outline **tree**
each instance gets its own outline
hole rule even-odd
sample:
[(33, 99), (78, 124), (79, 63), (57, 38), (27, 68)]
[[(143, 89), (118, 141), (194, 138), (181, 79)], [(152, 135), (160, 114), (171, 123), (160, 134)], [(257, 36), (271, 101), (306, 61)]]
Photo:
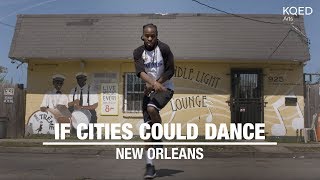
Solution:
[(6, 82), (5, 78), (7, 74), (7, 68), (2, 66), (0, 66), (0, 83), (2, 83)]

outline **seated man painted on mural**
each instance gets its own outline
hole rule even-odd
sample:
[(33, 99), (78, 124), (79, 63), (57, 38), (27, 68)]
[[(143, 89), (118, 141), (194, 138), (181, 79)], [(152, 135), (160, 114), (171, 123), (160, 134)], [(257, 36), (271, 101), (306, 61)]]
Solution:
[(61, 88), (62, 90), (63, 83), (64, 85), (65, 76), (64, 76), (60, 74), (55, 74), (57, 75), (52, 76), (52, 80), (54, 88), (53, 90), (49, 91), (45, 94), (42, 102), (40, 106), (40, 110), (43, 112), (47, 112), (48, 111), (52, 113), (55, 117), (59, 123), (63, 123), (70, 122), (69, 117), (70, 119), (71, 115), (67, 108), (68, 106), (68, 99), (67, 95), (63, 94)]
[(64, 93), (63, 95), (61, 89), (64, 83), (65, 78), (63, 75), (57, 74), (53, 76), (52, 77), (52, 81), (54, 88), (53, 90), (49, 91), (45, 94), (42, 102), (40, 106), (40, 110), (44, 112), (45, 111), (49, 108), (53, 109), (58, 108), (62, 106), (67, 107), (68, 105), (68, 98)]
[(76, 126), (80, 123), (97, 123), (97, 114), (95, 109), (98, 107), (98, 97), (97, 93), (93, 90), (93, 87), (88, 84), (87, 83), (87, 74), (81, 72), (76, 74), (77, 86), (70, 91), (69, 98), (69, 109), (72, 114), (72, 125), (74, 129), (71, 131), (75, 132), (73, 131), (77, 128)]

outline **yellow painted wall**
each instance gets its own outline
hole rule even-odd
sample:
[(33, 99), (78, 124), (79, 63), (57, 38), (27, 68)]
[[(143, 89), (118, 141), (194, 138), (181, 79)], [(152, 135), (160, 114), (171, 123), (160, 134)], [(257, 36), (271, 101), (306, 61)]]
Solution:
[[(228, 63), (203, 61), (196, 61), (188, 62), (176, 61), (176, 72), (173, 79), (175, 86), (175, 94), (172, 100), (161, 112), (163, 122), (183, 123), (184, 124), (188, 122), (198, 123), (199, 127), (203, 127), (205, 122), (222, 123), (230, 123), (231, 119), (230, 109), (227, 102), (230, 97), (231, 68), (261, 68), (264, 74), (263, 83), (266, 106), (264, 112), (264, 121), (266, 125), (266, 131), (268, 135), (287, 136), (295, 136), (295, 130), (303, 124), (303, 66), (298, 64), (244, 63), (236, 63), (232, 62)], [(32, 113), (39, 109), (44, 93), (49, 90), (53, 89), (51, 76), (57, 73), (65, 75), (67, 78), (62, 89), (64, 93), (68, 94), (72, 88), (76, 86), (75, 73), (83, 71), (89, 74), (88, 82), (92, 81), (89, 76), (93, 73), (110, 72), (118, 72), (119, 106), (118, 116), (100, 116), (100, 105), (97, 109), (98, 117), (98, 122), (105, 123), (122, 123), (127, 122), (132, 123), (136, 131), (138, 126), (143, 122), (141, 113), (123, 113), (123, 108), (124, 72), (134, 72), (134, 64), (130, 61), (85, 61), (85, 66), (81, 65), (80, 61), (55, 61), (51, 60), (46, 62), (33, 60), (29, 62), (26, 113), (26, 124)], [(285, 96), (298, 97), (298, 106), (286, 106), (283, 104)], [(280, 76), (283, 82), (278, 82)], [(200, 134), (203, 134), (203, 129), (200, 129)]]

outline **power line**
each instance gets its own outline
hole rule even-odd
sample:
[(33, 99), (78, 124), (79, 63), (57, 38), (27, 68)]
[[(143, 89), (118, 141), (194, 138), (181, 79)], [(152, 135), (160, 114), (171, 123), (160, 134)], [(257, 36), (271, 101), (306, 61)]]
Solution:
[(197, 0), (191, 0), (199, 4), (207, 7), (211, 9), (213, 9), (220, 12), (240, 18), (257, 22), (262, 23), (272, 24), (283, 25), (290, 25), (291, 27), (291, 29), (290, 29), (285, 37), (268, 58), (269, 60), (271, 57), (277, 50), (282, 44), (283, 42), (288, 36), (291, 31), (295, 32), (301, 39), (303, 41), (308, 45), (309, 43), (310, 45), (310, 41), (306, 35), (297, 27), (292, 23), (293, 24), (277, 23), (278, 22), (265, 21), (251, 18), (242, 16), (237, 14), (230, 13), (226, 11), (222, 10), (219, 9), (208, 5), (200, 2)]
[(213, 9), (220, 12), (240, 18), (253, 21), (262, 23), (273, 24), (283, 25), (287, 25), (289, 24), (281, 23), (273, 22), (269, 21), (265, 21), (251, 18), (243, 16), (236, 14), (230, 13), (226, 11), (222, 10), (219, 9), (208, 5), (200, 2), (196, 0), (191, 0), (199, 4), (207, 7), (211, 9)]
[(292, 30), (290, 28), (289, 30), (286, 34), (285, 36), (277, 46), (272, 53), (268, 56), (268, 61), (273, 55), (279, 48), (283, 43), (285, 40), (289, 35)]
[(15, 15), (19, 12), (21, 11), (25, 11), (36, 7), (41, 6), (45, 4), (57, 1), (58, 0), (49, 0), (47, 1), (42, 2), (35, 4), (34, 4), (30, 6), (25, 7), (14, 11), (2, 17), (0, 17), (0, 20), (2, 20), (13, 15)]
[[(236, 17), (244, 19), (261, 23), (271, 24), (282, 25), (290, 25), (291, 27), (288, 31), (284, 37), (273, 51), (268, 57), (266, 65), (267, 64), (269, 64), (269, 61), (277, 50), (281, 47), (283, 43), (288, 37), (291, 32), (295, 32), (302, 40), (306, 42), (307, 45), (311, 43), (310, 42), (308, 38), (298, 27), (294, 26), (293, 22), (292, 24), (290, 24), (280, 23), (268, 21), (264, 21), (243, 16), (231, 13), (228, 12), (208, 5), (200, 2), (197, 0), (191, 0), (199, 4), (223, 13)], [(264, 102), (266, 100), (267, 96), (265, 96), (264, 98)], [(287, 70), (284, 75), (285, 77), (287, 73)], [(279, 88), (279, 85), (278, 86)]]
[(277, 23), (278, 22), (265, 21), (251, 18), (242, 16), (237, 14), (230, 13), (226, 11), (222, 10), (219, 9), (208, 5), (200, 2), (197, 0), (191, 0), (201, 5), (208, 7), (208, 8), (213, 9), (220, 12), (240, 18), (257, 22), (262, 23), (272, 24), (283, 25), (287, 25), (287, 26), (291, 25), (291, 29), (288, 32), (288, 33), (275, 50), (269, 57), (268, 59), (271, 58), (271, 57), (275, 52), (282, 44), (283, 42), (287, 37), (291, 31), (295, 32), (301, 39), (303, 42), (304, 40), (307, 45), (310, 44), (310, 41), (306, 35), (298, 28), (292, 23), (293, 24)]
[[(291, 29), (290, 28), (284, 37), (277, 46), (274, 50), (268, 57), (267, 62), (266, 64), (269, 65), (269, 61), (274, 54), (280, 47), (283, 43), (288, 37), (293, 30)], [(283, 75), (284, 78), (287, 74), (288, 71), (288, 69)], [(264, 98), (264, 100), (265, 102), (268, 96), (267, 94)], [(278, 90), (278, 89), (280, 86), (280, 84), (278, 85), (276, 90)]]
[(0, 21), (0, 24), (6, 26), (13, 28), (15, 28), (15, 26), (5, 23)]
[(15, 26), (2, 22), (1, 21), (2, 20), (8, 17), (16, 14), (21, 11), (25, 11), (36, 7), (41, 6), (45, 4), (57, 1), (58, 0), (49, 0), (47, 1), (42, 2), (29, 6), (25, 7), (21, 9), (16, 10), (10, 13), (5, 16), (1, 17), (0, 18), (0, 25), (2, 25), (10, 27), (15, 28)]

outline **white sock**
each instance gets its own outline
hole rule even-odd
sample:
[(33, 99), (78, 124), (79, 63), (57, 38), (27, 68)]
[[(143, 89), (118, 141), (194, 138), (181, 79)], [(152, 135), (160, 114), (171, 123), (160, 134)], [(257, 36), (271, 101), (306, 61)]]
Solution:
[[(145, 153), (146, 163), (149, 164), (153, 165), (152, 159), (150, 159), (147, 152), (149, 152), (145, 150)], [(153, 151), (149, 151), (150, 153), (151, 158), (153, 155)]]

